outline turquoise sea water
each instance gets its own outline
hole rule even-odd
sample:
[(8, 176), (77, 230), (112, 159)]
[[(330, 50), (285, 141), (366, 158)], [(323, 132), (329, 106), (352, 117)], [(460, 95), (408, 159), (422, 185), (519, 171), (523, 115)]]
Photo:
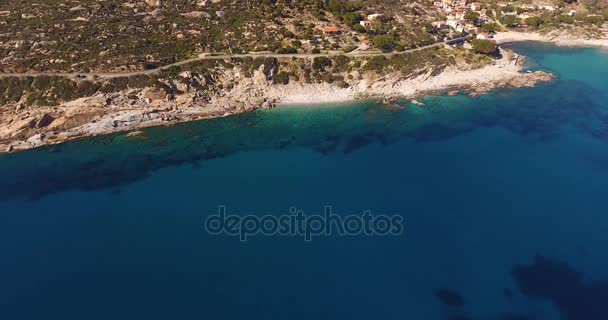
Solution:
[[(569, 49), (529, 43), (515, 46), (518, 51), (531, 57), (530, 68), (553, 71), (558, 80), (532, 88), (499, 90), (482, 98), (452, 97), (426, 97), (424, 108), (402, 102), (402, 109), (370, 103), (334, 106), (291, 106), (221, 119), (146, 130), (145, 137), (107, 136), (0, 157), (0, 319), (338, 319), (533, 319), (608, 320), (608, 150), (608, 53), (593, 49)], [(380, 214), (398, 214), (405, 218), (405, 234), (394, 237), (319, 237), (308, 243), (299, 237), (259, 236), (242, 243), (235, 237), (207, 234), (201, 224), (222, 205), (235, 214), (280, 215), (295, 207), (316, 215), (328, 204), (339, 214), (359, 213), (367, 209)]]

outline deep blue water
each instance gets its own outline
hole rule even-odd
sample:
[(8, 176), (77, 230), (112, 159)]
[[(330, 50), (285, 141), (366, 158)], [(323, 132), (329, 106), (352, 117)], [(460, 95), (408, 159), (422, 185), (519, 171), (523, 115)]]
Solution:
[[(532, 88), (500, 90), (480, 98), (438, 96), (424, 98), (424, 109), (404, 102), (402, 110), (371, 103), (336, 106), (291, 106), (228, 118), (146, 130), (145, 137), (112, 136), (96, 138), (0, 157), (0, 319), (371, 319), (525, 319), (608, 320), (608, 141), (608, 53), (593, 49), (568, 49), (536, 44), (520, 44), (515, 49), (530, 57), (530, 68), (556, 72), (558, 80)], [(244, 243), (234, 237), (207, 234), (201, 224), (222, 205), (235, 214), (282, 215), (294, 206), (314, 215), (330, 204), (340, 214), (358, 213), (370, 208), (374, 213), (402, 215), (406, 222), (403, 236), (318, 237), (309, 243), (298, 237), (254, 236)]]

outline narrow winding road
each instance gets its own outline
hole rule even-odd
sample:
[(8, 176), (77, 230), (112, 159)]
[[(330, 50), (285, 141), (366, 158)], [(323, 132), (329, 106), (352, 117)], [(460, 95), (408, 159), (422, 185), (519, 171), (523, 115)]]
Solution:
[(101, 73), (69, 73), (47, 72), (6, 73), (0, 74), (0, 78), (15, 77), (57, 76), (62, 77), (75, 78), (79, 77), (84, 78), (105, 78), (105, 79), (138, 75), (143, 75), (154, 74), (175, 67), (180, 66), (199, 61), (206, 60), (240, 58), (252, 57), (253, 58), (259, 57), (284, 58), (304, 58), (327, 57), (339, 56), (358, 57), (390, 56), (397, 55), (406, 54), (431, 48), (457, 43), (466, 40), (468, 36), (462, 37), (412, 49), (399, 52), (384, 53), (382, 52), (370, 52), (342, 53), (338, 52), (332, 53), (311, 54), (307, 53), (299, 54), (237, 54), (215, 55), (206, 55), (181, 61), (153, 69), (129, 72)]

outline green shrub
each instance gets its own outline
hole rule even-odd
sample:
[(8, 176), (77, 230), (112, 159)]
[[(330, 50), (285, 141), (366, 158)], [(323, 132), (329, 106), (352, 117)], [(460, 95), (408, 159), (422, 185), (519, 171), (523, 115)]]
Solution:
[(326, 57), (315, 57), (313, 61), (313, 65), (312, 66), (313, 70), (320, 71), (326, 70), (324, 69), (327, 67), (331, 67), (332, 65), (332, 60)]
[(473, 39), (472, 42), (473, 50), (478, 53), (487, 54), (492, 54), (496, 52), (497, 48), (496, 44), (494, 42), (487, 40), (477, 39)]
[(290, 80), (289, 77), (289, 73), (283, 71), (281, 72), (280, 72), (273, 77), (273, 81), (275, 84), (279, 84), (286, 85), (288, 84)]

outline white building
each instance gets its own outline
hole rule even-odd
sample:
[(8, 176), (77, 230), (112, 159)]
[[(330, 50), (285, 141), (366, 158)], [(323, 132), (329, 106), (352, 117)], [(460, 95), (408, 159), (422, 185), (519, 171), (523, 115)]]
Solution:
[(536, 10), (537, 8), (538, 7), (534, 4), (523, 4), (522, 3), (521, 8), (531, 10)]
[(372, 21), (373, 21), (383, 16), (382, 14), (371, 14), (367, 16), (367, 20)]
[(456, 28), (459, 24), (459, 21), (457, 20), (450, 19), (452, 20), (447, 20), (447, 22), (446, 22), (448, 26), (452, 28)]
[(489, 39), (489, 34), (485, 32), (482, 32), (476, 35), (476, 39), (485, 40)]
[(533, 13), (523, 12), (525, 13), (523, 13), (519, 15), (518, 14), (518, 18), (522, 19), (523, 20), (534, 17), (538, 16), (537, 15)]
[(545, 4), (541, 5), (541, 7), (543, 10), (550, 11), (552, 12), (557, 10), (558, 8), (557, 6), (550, 4)]
[(439, 22), (434, 22), (433, 25), (438, 29), (447, 29), (449, 27), (447, 23), (444, 21), (437, 21)]

